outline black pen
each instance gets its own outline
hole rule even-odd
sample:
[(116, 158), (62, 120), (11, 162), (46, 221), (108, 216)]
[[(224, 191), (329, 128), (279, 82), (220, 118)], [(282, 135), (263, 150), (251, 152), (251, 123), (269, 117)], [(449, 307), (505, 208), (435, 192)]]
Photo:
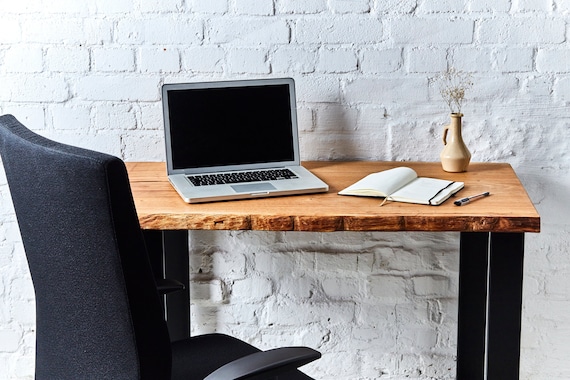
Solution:
[(463, 198), (454, 202), (455, 205), (460, 206), (470, 203), (472, 201), (480, 198), (485, 197), (490, 195), (490, 192), (486, 192), (479, 194)]

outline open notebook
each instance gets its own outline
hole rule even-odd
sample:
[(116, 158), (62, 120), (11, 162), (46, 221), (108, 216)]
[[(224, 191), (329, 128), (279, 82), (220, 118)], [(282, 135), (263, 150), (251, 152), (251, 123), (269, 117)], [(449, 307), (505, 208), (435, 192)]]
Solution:
[(328, 185), (300, 165), (300, 158), (294, 81), (290, 78), (189, 83), (181, 84), (165, 84), (162, 89), (166, 150), (167, 173), (170, 182), (186, 202), (192, 203), (323, 192), (328, 190)]
[(376, 197), (384, 197), (386, 201), (393, 201), (431, 205), (439, 205), (464, 187), (464, 183), (434, 178), (423, 177), (419, 177), (413, 169), (406, 167), (395, 168), (371, 174), (363, 178), (352, 185), (340, 191), (338, 194), (343, 195), (365, 196)]

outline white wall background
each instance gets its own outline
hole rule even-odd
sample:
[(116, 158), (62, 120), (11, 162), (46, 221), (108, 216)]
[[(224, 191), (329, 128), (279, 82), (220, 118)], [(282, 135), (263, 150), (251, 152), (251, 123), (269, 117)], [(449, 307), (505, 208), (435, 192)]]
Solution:
[[(449, 118), (433, 79), (450, 65), (473, 74), (474, 84), (464, 108), (464, 137), (476, 161), (505, 161), (513, 165), (542, 216), (542, 233), (527, 235), (522, 335), (521, 379), (570, 379), (570, 237), (570, 52), (570, 0), (241, 0), (0, 0), (0, 114), (11, 113), (32, 129), (54, 139), (115, 154), (127, 160), (163, 160), (163, 148), (160, 85), (165, 82), (291, 76), (297, 81), (303, 159), (438, 160), (442, 127)], [(323, 359), (305, 368), (319, 379), (453, 379), (457, 300), (457, 234), (191, 232), (193, 291), (193, 333), (224, 330), (265, 348), (283, 344), (305, 344), (323, 351)], [(34, 375), (34, 296), (4, 174), (0, 169), (0, 379), (28, 379)]]

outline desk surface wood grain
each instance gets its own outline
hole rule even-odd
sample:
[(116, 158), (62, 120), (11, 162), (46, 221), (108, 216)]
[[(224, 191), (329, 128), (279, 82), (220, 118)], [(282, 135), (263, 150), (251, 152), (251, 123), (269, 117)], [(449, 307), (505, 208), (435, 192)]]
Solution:
[[(356, 162), (306, 162), (302, 164), (328, 184), (331, 189), (326, 193), (199, 204), (186, 204), (167, 181), (165, 163), (149, 162), (130, 162), (126, 164), (140, 224), (143, 229), (166, 230), (261, 230), (284, 231), (427, 231), (540, 232), (540, 217), (517, 176), (509, 164), (493, 163), (472, 163), (466, 173), (449, 173), (442, 171), (440, 163), (400, 162)], [(465, 182), (465, 188), (440, 206), (431, 206), (389, 202), (380, 208), (381, 198), (341, 196), (336, 193), (368, 174), (392, 168), (398, 166), (407, 166), (415, 169), (419, 176), (440, 178)], [(463, 206), (455, 206), (452, 200), (487, 191), (492, 195)]]

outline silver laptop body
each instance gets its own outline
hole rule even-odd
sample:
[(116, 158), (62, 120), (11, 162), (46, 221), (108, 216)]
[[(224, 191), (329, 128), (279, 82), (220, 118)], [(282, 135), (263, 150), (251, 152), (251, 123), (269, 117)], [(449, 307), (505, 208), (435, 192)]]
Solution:
[(162, 89), (166, 150), (167, 173), (170, 182), (186, 202), (195, 203), (311, 193), (328, 191), (328, 185), (301, 166), (299, 148), (294, 81), (290, 78), (246, 80), (176, 84), (165, 84)]

